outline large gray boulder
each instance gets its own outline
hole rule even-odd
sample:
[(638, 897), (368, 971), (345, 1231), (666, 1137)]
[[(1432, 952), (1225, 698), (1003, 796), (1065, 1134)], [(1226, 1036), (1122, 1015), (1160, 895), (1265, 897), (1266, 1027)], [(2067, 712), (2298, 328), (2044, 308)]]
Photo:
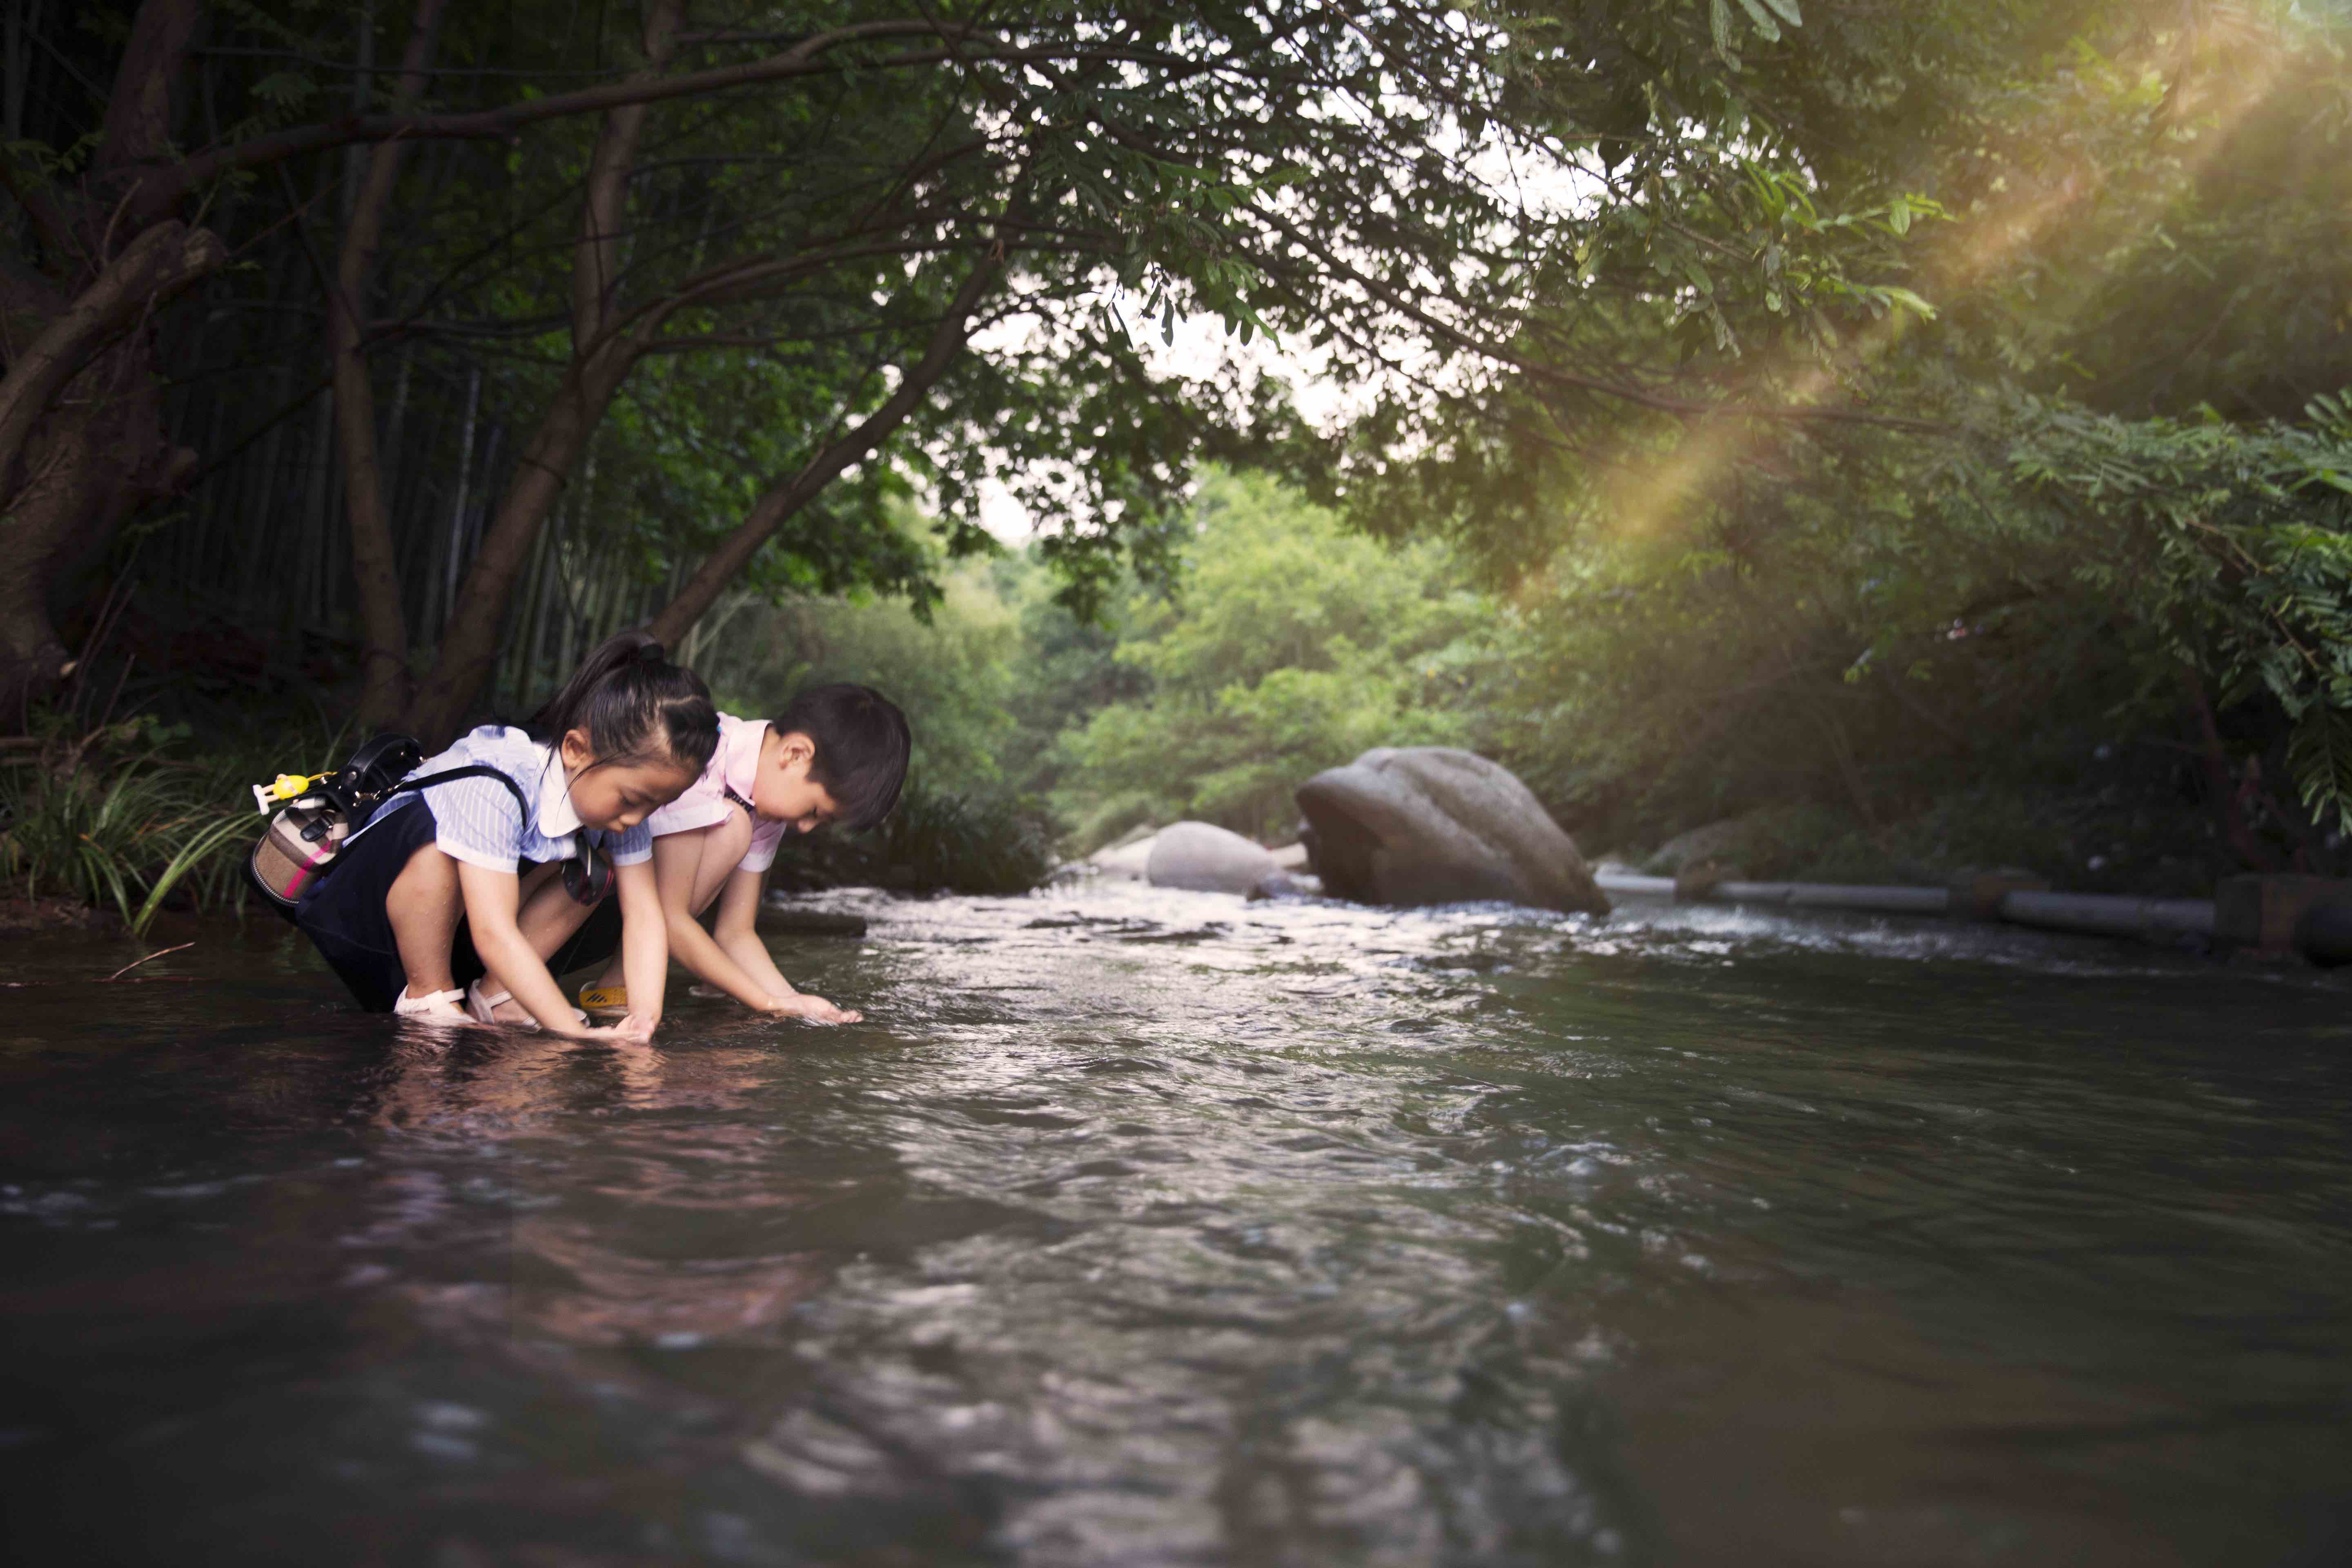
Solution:
[(1146, 879), (1154, 886), (1244, 895), (1278, 868), (1272, 854), (1254, 841), (1219, 826), (1201, 822), (1179, 822), (1161, 830), (1153, 839), (1145, 872)]
[(1403, 906), (1493, 900), (1602, 915), (1610, 909), (1574, 844), (1521, 782), (1502, 766), (1473, 753), (1450, 747), (1375, 748), (1346, 766), (1327, 770), (1302, 784), (1295, 795), (1307, 822), (1313, 868), (1330, 896), (1368, 903)]

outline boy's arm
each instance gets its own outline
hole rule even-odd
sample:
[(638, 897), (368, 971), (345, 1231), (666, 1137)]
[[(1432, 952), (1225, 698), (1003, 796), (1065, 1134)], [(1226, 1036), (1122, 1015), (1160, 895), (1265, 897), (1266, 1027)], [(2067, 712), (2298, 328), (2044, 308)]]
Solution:
[(614, 1026), (616, 1032), (639, 1039), (649, 1039), (662, 1016), (670, 947), (653, 865), (643, 861), (615, 866), (615, 896), (620, 900), (623, 927), (621, 953), (624, 977), (629, 1001), (627, 1016)]
[(771, 1010), (774, 1002), (760, 975), (747, 973), (736, 958), (702, 928), (690, 905), (709, 827), (664, 835), (654, 839), (654, 868), (669, 949), (690, 972), (755, 1009)]
[(764, 886), (765, 873), (738, 868), (730, 874), (721, 891), (716, 921), (716, 942), (756, 982), (765, 986), (772, 998), (784, 1004), (772, 1010), (794, 1013), (818, 1022), (861, 1022), (862, 1014), (837, 1008), (823, 998), (797, 991), (777, 970), (769, 952), (756, 934), (756, 918)]
[(738, 868), (730, 873), (721, 890), (714, 924), (715, 941), (759, 984), (773, 995), (788, 997), (799, 994), (775, 967), (769, 952), (755, 934), (756, 916), (763, 888), (764, 874)]
[(460, 890), (474, 946), (489, 972), (548, 1032), (582, 1038), (593, 1033), (581, 1026), (542, 959), (519, 928), (520, 880), (515, 872), (489, 869), (461, 859), (457, 862)]

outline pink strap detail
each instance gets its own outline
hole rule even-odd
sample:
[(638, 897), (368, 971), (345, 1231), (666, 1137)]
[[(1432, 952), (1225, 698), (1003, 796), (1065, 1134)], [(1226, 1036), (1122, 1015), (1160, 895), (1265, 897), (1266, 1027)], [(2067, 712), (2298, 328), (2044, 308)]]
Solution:
[(288, 894), (289, 898), (299, 898), (304, 885), (313, 872), (326, 860), (331, 858), (338, 846), (331, 845), (316, 852), (304, 861), (289, 880)]

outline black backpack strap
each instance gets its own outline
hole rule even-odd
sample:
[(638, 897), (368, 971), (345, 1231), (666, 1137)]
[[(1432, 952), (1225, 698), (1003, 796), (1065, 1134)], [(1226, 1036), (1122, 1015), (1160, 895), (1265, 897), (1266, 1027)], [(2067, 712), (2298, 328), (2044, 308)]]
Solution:
[(486, 764), (466, 764), (435, 773), (403, 781), (387, 795), (403, 794), (430, 786), (470, 777), (487, 777), (495, 779), (503, 784), (513, 796), (527, 823), (530, 810), (520, 788), (509, 775), (498, 768)]
[(381, 798), (365, 803), (363, 812), (348, 812), (353, 837), (373, 824), (386, 802), (402, 795), (446, 783), (475, 777), (497, 779), (513, 795), (526, 825), (530, 818), (530, 806), (520, 786), (506, 773), (487, 764), (465, 764), (451, 769), (403, 781), (384, 791)]

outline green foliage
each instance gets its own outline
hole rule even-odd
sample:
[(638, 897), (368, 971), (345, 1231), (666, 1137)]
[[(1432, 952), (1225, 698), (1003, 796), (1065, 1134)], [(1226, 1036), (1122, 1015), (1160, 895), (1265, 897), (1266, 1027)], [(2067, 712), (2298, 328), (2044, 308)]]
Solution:
[[(1541, 5), (1499, 12), (1444, 5), (945, 5), (922, 16), (961, 31), (945, 51), (903, 35), (904, 12), (858, 0), (769, 8), (720, 1), (667, 68), (676, 72), (749, 61), (779, 37), (893, 24), (829, 50), (823, 71), (784, 83), (654, 104), (607, 293), (638, 353), (594, 445), (599, 483), (570, 463), (553, 565), (533, 562), (509, 635), (543, 642), (551, 605), (593, 635), (677, 587), (750, 506), (870, 417), (895, 432), (790, 516), (745, 572), (762, 595), (874, 590), (929, 604), (941, 563), (982, 549), (979, 497), (1003, 486), (1051, 524), (1038, 550), (1081, 615), (1171, 563), (1194, 460), (1280, 458), (1311, 478), (1331, 468), (1329, 446), (1301, 440), (1283, 395), (1234, 363), (1190, 377), (1154, 363), (1137, 340), (1197, 312), (1220, 319), (1238, 349), (1267, 331), (1328, 357), (1335, 378), (1392, 388), (1352, 462), (1366, 480), (1397, 450), (1454, 440), (1448, 405), (1398, 388), (1397, 345), (1419, 339), (1440, 384), (1486, 384), (1479, 347), (1517, 344), (1652, 390), (1686, 378), (1624, 351), (1643, 333), (1733, 355), (1780, 340), (1827, 345), (1843, 320), (1927, 309), (1902, 277), (1901, 239), (1939, 207), (1898, 180), (1835, 203), (1748, 77), (1839, 27), (1786, 0)], [(443, 475), (498, 489), (541, 416), (579, 389), (572, 262), (595, 120), (541, 122), (509, 139), (422, 142), (405, 163), (381, 258), (379, 416), (415, 450), (386, 458), (415, 641), (429, 645), (450, 607), (436, 563), (471, 550)], [(304, 120), (385, 108), (404, 14), (265, 0), (217, 5), (192, 71), (206, 148), (234, 144)], [(639, 15), (526, 1), (447, 16), (425, 111), (497, 110), (639, 67)], [(205, 216), (251, 263), (208, 288), (213, 350), (267, 313), (317, 320), (308, 289), (338, 245), (331, 187), (357, 164), (330, 156), (316, 170), (242, 172), (202, 195)], [(989, 281), (943, 375), (909, 412), (894, 408), (967, 279)], [(473, 474), (463, 407), (477, 376), (505, 444)], [(52, 154), (98, 121), (79, 96), (37, 143)], [(939, 550), (919, 549), (895, 523), (910, 495), (930, 506)], [(509, 700), (537, 679), (537, 647), (505, 658)], [(277, 336), (237, 352), (274, 369), (305, 351)], [(180, 378), (209, 384), (235, 357)], [(205, 516), (242, 515), (207, 494)]]
[(779, 605), (746, 605), (725, 621), (696, 661), (723, 709), (753, 717), (773, 716), (802, 686), (830, 680), (856, 680), (882, 689), (908, 713), (913, 732), (917, 770), (957, 790), (1008, 788), (1006, 767), (1019, 751), (1010, 704), (1021, 679), (1019, 626), (1015, 613), (1000, 596), (990, 568), (976, 563), (948, 574), (940, 605), (924, 618), (907, 605), (865, 597), (792, 600)]
[(2352, 776), (2346, 739), (2352, 734), (2352, 425), (2339, 398), (2315, 404), (2309, 426), (2120, 419), (2031, 405), (2008, 457), (2017, 479), (2087, 524), (2078, 573), (2133, 637), (2196, 670), (2230, 706), (2265, 698), (2291, 727), (2288, 753), (2299, 798), (2317, 819), (2352, 832)]
[(1454, 669), (1493, 616), (1487, 603), (1463, 586), (1442, 549), (1422, 544), (1396, 552), (1344, 531), (1336, 518), (1261, 476), (1213, 476), (1203, 483), (1196, 507), (1196, 533), (1174, 595), (1136, 599), (1116, 657), (1150, 684), (1145, 693), (1108, 703), (1065, 733), (1056, 750), (1065, 770), (1052, 798), (1082, 847), (1137, 821), (1199, 817), (1258, 835), (1282, 835), (1296, 816), (1289, 793), (1307, 777), (1377, 744), (1460, 743), (1471, 735), (1472, 720), (1451, 706)]
[[(2124, 854), (2090, 825), (2111, 820), (2152, 886), (2250, 866), (2344, 864), (2351, 546), (2343, 388), (2352, 383), (2352, 256), (2340, 237), (2352, 193), (2352, 86), (2343, 16), (2272, 3), (2152, 15), (2134, 5), (1814, 7), (1802, 28), (1696, 39), (1691, 11), (1587, 12), (1564, 26), (1599, 64), (1638, 58), (1616, 157), (1690, 185), (1672, 217), (1595, 208), (1593, 235), (1521, 341), (1541, 353), (1524, 374), (1451, 383), (1419, 423), (1382, 413), (1357, 432), (1345, 500), (1351, 521), (1393, 537), (1448, 536), (1509, 595), (1487, 658), (1465, 667), (1493, 750), (1594, 842), (1643, 842), (1765, 805), (1831, 813), (1868, 853), (1808, 848), (1817, 863), (2000, 850), (2002, 836), (1920, 824), (2015, 821), (2007, 852), (2080, 885)], [(1659, 98), (1713, 124), (1740, 123), (1737, 181), (1653, 138)], [(1671, 395), (1645, 406), (1550, 372), (1599, 358)], [(1773, 232), (1842, 237), (1768, 266)], [(1694, 417), (1704, 404), (1757, 411)], [(1777, 279), (1804, 268), (1801, 299)]]
[(1132, 616), (1124, 596), (1097, 619), (1079, 618), (1055, 590), (1053, 578), (1034, 546), (1018, 556), (1001, 557), (992, 572), (996, 590), (1019, 616), (1019, 637), (1014, 677), (1005, 700), (1018, 736), (1013, 753), (1005, 758), (1009, 777), (1022, 795), (1045, 799), (1066, 780), (1068, 761), (1053, 743), (1063, 731), (1107, 705), (1143, 696), (1150, 687), (1148, 674), (1118, 658), (1118, 649)]
[(261, 827), (247, 796), (239, 802), (217, 767), (174, 760), (163, 751), (176, 737), (145, 719), (133, 719), (81, 736), (54, 738), (38, 752), (14, 757), (0, 772), (0, 877), (20, 881), (27, 896), (63, 893), (96, 906), (111, 906), (133, 935), (142, 934), (173, 897), (213, 907), (241, 897), (239, 866)]
[[(961, 353), (898, 435), (792, 517), (698, 636), (715, 684), (755, 712), (820, 674), (875, 679), (915, 711), (927, 776), (1021, 810), (1044, 796), (1078, 840), (1180, 814), (1278, 832), (1298, 778), (1377, 742), (1465, 742), (1507, 761), (1586, 837), (1639, 842), (1762, 805), (1806, 816), (1820, 865), (2000, 849), (2004, 816), (2057, 859), (2086, 860), (2097, 819), (2195, 837), (2200, 792), (2241, 854), (2323, 867), (2352, 817), (2345, 480), (2352, 300), (2352, 83), (2342, 6), (2018, 0), (1800, 7), (1795, 0), (1582, 0), (1517, 6), (955, 8), (940, 16), (1021, 36), (1024, 58), (906, 67), (888, 40), (848, 47), (805, 83), (651, 109), (615, 297), (667, 310), (530, 572), (571, 637), (658, 604), (761, 492), (891, 401), (971, 269), (1004, 258)], [(572, 352), (568, 257), (594, 125), (583, 121), (410, 159), (373, 312), (418, 365), (406, 470), (449, 563), (464, 522), (426, 468), (455, 439), (450, 391), (480, 371), (486, 409), (550, 406)], [(230, 141), (341, 100), (287, 59), (347, 58), (374, 13), (256, 1), (224, 9), (201, 70), (207, 137)], [(634, 16), (530, 5), (449, 19), (440, 107), (486, 108), (635, 62)], [(1307, 439), (1281, 393), (1234, 367), (1171, 379), (1138, 340), (1201, 310), (1244, 343), (1270, 330), (1369, 400), (1351, 427)], [(247, 320), (312, 271), (290, 181), (245, 177), (209, 196), (232, 239), (288, 247), (219, 285), (210, 321)], [(15, 166), (62, 189), (100, 100), (50, 97)], [(980, 564), (979, 499), (1002, 486), (1051, 524), (1030, 551)], [(1285, 471), (1355, 527), (1412, 547), (1391, 555), (1255, 479), (1190, 483), (1202, 456)], [(774, 29), (776, 16), (728, 8), (698, 18), (697, 64), (738, 58), (728, 28)], [(801, 31), (900, 14), (831, 0), (788, 18)]]

